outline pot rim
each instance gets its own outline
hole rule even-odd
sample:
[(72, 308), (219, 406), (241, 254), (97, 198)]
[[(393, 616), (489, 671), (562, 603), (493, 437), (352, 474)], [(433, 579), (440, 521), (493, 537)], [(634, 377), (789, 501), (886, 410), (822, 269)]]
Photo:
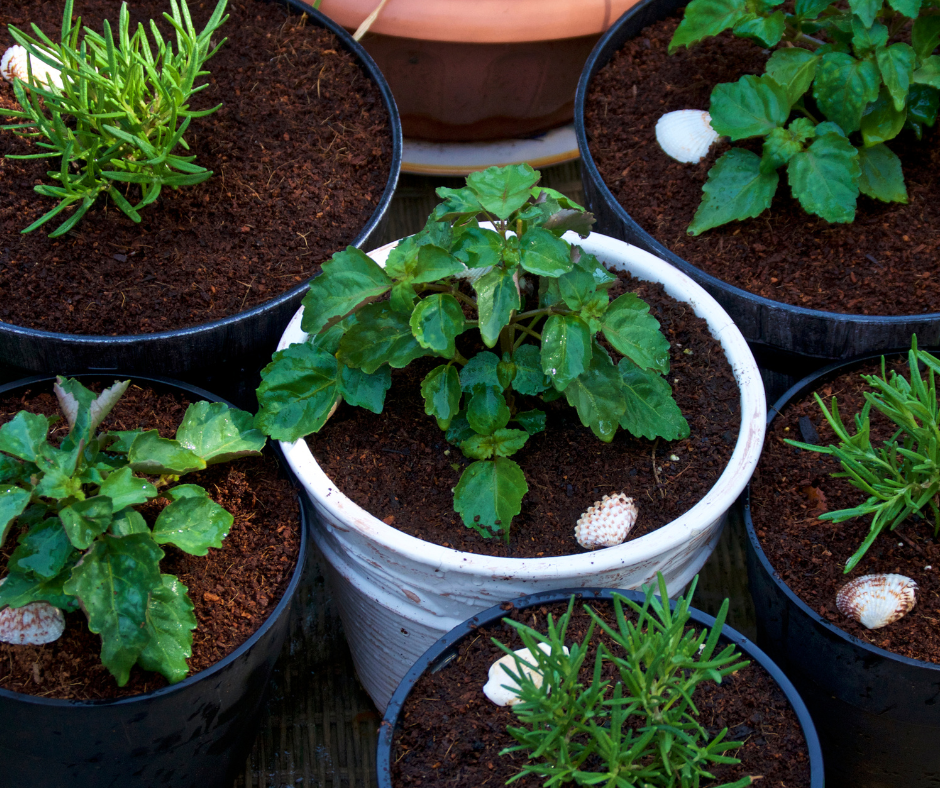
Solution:
[[(493, 606), (471, 617), (438, 639), (412, 666), (403, 678), (388, 703), (378, 734), (377, 757), (377, 774), (381, 788), (390, 788), (391, 748), (399, 714), (415, 684), (430, 666), (446, 654), (454, 645), (477, 629), (491, 624), (507, 615), (508, 611), (503, 608), (505, 602)], [(806, 742), (810, 762), (811, 788), (823, 788), (823, 756), (817, 733), (807, 707), (792, 683), (783, 672), (758, 645), (726, 623), (722, 629), (722, 638), (730, 642), (765, 669), (783, 691), (797, 717)], [(510, 600), (510, 604), (516, 609), (566, 601), (573, 595), (579, 597), (581, 602), (589, 602), (593, 599), (611, 600), (615, 592), (642, 604), (645, 596), (639, 591), (603, 588), (570, 588), (536, 593)], [(715, 618), (690, 606), (691, 621), (710, 629), (715, 625)], [(670, 600), (670, 608), (675, 609), (675, 602)]]
[[(712, 334), (721, 344), (734, 372), (741, 399), (741, 421), (737, 441), (728, 464), (706, 495), (684, 514), (649, 534), (613, 547), (588, 552), (543, 558), (509, 558), (464, 552), (413, 537), (386, 524), (347, 498), (320, 468), (303, 438), (291, 443), (280, 442), (285, 455), (306, 488), (321, 491), (317, 505), (363, 537), (421, 565), (432, 565), (442, 572), (452, 571), (491, 578), (503, 576), (519, 580), (570, 577), (573, 572), (590, 575), (653, 559), (686, 543), (729, 508), (744, 488), (757, 463), (765, 432), (766, 404), (759, 370), (742, 335), (725, 311), (704, 289), (684, 274), (648, 252), (597, 232), (582, 240), (570, 232), (563, 237), (604, 260), (630, 261), (640, 277), (663, 283), (668, 290), (679, 290), (683, 296), (672, 295), (702, 312)], [(300, 329), (302, 306), (292, 319), (277, 345), (279, 350), (305, 336)], [(397, 242), (393, 242), (369, 253), (380, 265)]]
[[(884, 324), (903, 324), (940, 321), (940, 312), (906, 315), (869, 315), (833, 312), (788, 304), (751, 293), (708, 274), (674, 253), (637, 224), (617, 200), (603, 179), (590, 152), (585, 125), (585, 102), (590, 81), (629, 37), (621, 34), (621, 29), (636, 16), (644, 14), (650, 6), (657, 5), (663, 0), (641, 0), (623, 14), (598, 41), (587, 60), (578, 83), (575, 96), (574, 123), (582, 167), (601, 192), (603, 198), (620, 221), (630, 226), (656, 253), (685, 272), (692, 270), (701, 281), (713, 288), (723, 290), (735, 298), (757, 307), (783, 310), (809, 318), (822, 319), (839, 323)], [(684, 0), (673, 3), (677, 8), (684, 4)]]
[[(889, 658), (905, 665), (940, 672), (940, 664), (903, 656), (864, 641), (842, 629), (821, 616), (792, 591), (775, 570), (759, 541), (751, 513), (751, 486), (748, 482), (743, 497), (743, 515), (748, 538), (763, 570), (786, 597), (789, 603), (832, 636), (837, 637), (848, 644), (882, 658)], [(774, 419), (791, 400), (805, 395), (813, 391), (820, 385), (866, 363), (888, 356), (908, 352), (902, 349), (897, 351), (864, 354), (848, 360), (834, 362), (808, 375), (793, 385), (768, 409), (767, 422), (768, 429)]]
[[(96, 707), (125, 705), (146, 701), (182, 691), (196, 683), (210, 678), (240, 658), (260, 640), (289, 607), (299, 585), (306, 561), (307, 551), (307, 517), (302, 497), (298, 495), (300, 515), (299, 525), (301, 537), (295, 567), (290, 580), (279, 602), (258, 629), (230, 654), (207, 668), (190, 675), (178, 682), (146, 693), (119, 698), (86, 700), (64, 699), (41, 697), (0, 688), (0, 698), (51, 707)], [(93, 371), (68, 376), (77, 378), (128, 377), (134, 382), (140, 381), (181, 390), (195, 397), (213, 402), (221, 402), (231, 407), (235, 407), (231, 402), (202, 388), (174, 379), (157, 376)], [(22, 387), (52, 382), (57, 376), (41, 374), (28, 377), (0, 385), (0, 395)], [(272, 449), (281, 467), (295, 488), (299, 485), (281, 450), (272, 440), (267, 445)]]
[[(400, 175), (403, 151), (403, 137), (398, 109), (387, 81), (373, 59), (359, 43), (340, 25), (302, 0), (273, 0), (295, 12), (307, 14), (317, 24), (326, 28), (340, 39), (343, 46), (357, 58), (369, 77), (377, 85), (389, 116), (389, 123), (392, 139), (392, 155), (389, 176), (378, 204), (366, 223), (350, 244), (358, 248), (365, 243), (384, 218), (390, 206)], [(157, 332), (117, 335), (77, 334), (29, 328), (0, 321), (0, 335), (62, 340), (74, 345), (96, 346), (113, 345), (131, 345), (160, 339), (179, 338), (236, 325), (260, 315), (277, 310), (281, 306), (300, 297), (308, 285), (310, 279), (275, 297), (245, 311), (188, 327)]]

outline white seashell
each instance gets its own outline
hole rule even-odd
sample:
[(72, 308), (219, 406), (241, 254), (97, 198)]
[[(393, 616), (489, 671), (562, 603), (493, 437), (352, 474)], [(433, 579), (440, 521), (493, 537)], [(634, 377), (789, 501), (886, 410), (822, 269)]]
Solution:
[(710, 122), (711, 118), (709, 112), (698, 110), (680, 110), (667, 113), (658, 120), (655, 130), (657, 141), (666, 154), (682, 163), (698, 163), (707, 153), (712, 144), (721, 137), (712, 128)]
[(578, 519), (575, 529), (575, 538), (585, 550), (620, 545), (625, 539), (637, 518), (638, 510), (633, 500), (622, 492), (613, 496), (606, 495), (592, 506)]
[(0, 75), (7, 81), (12, 83), (15, 77), (28, 84), (28, 73), (27, 60), (31, 61), (33, 77), (39, 84), (61, 88), (62, 84), (60, 71), (35, 58), (31, 58), (22, 45), (15, 45), (5, 51), (0, 61)]
[(62, 635), (65, 625), (64, 615), (61, 610), (45, 602), (32, 602), (20, 608), (4, 608), (0, 613), (0, 642), (22, 645), (41, 645), (55, 641)]
[[(494, 703), (499, 706), (514, 705), (522, 699), (518, 696), (519, 687), (508, 671), (510, 670), (518, 675), (521, 673), (512, 654), (506, 654), (491, 665), (488, 674), (488, 680), (483, 689), (484, 694)], [(513, 652), (524, 661), (520, 666), (522, 675), (531, 677), (536, 686), (541, 686), (543, 678), (537, 667), (537, 659), (528, 649), (522, 648)], [(546, 654), (550, 653), (551, 646), (546, 643), (539, 643), (538, 647)], [(569, 652), (567, 647), (563, 647), (563, 651), (566, 656)]]
[(869, 629), (881, 628), (898, 620), (913, 608), (915, 601), (916, 582), (906, 576), (895, 574), (874, 574), (856, 578), (845, 585), (838, 593), (836, 601), (837, 608), (845, 615), (856, 620)]

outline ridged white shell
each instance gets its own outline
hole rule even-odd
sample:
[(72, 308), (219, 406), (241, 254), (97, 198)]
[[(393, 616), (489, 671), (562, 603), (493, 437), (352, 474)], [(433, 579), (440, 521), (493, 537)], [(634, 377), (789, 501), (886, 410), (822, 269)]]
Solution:
[[(482, 690), (489, 700), (500, 706), (513, 705), (521, 701), (518, 695), (518, 685), (506, 670), (519, 674), (513, 655), (506, 654), (491, 665), (488, 674), (488, 680)], [(542, 674), (538, 671), (536, 658), (528, 649), (522, 648), (513, 652), (524, 661), (521, 667), (522, 674), (530, 676), (537, 687), (541, 686), (543, 679)], [(539, 643), (538, 647), (546, 654), (550, 653), (550, 646), (546, 643)], [(567, 647), (563, 647), (564, 655), (569, 653)]]
[(64, 631), (65, 619), (61, 610), (45, 602), (34, 602), (19, 608), (4, 608), (0, 613), (0, 642), (22, 645), (40, 645), (52, 642), (58, 639)]
[(0, 75), (11, 84), (15, 77), (28, 84), (28, 74), (27, 61), (31, 60), (33, 76), (40, 84), (62, 88), (60, 71), (37, 59), (30, 58), (24, 47), (16, 44), (5, 51), (0, 61)]
[(698, 163), (707, 153), (710, 147), (720, 136), (711, 128), (709, 112), (698, 110), (680, 110), (667, 113), (658, 120), (655, 130), (657, 141), (666, 154), (682, 163)]
[(859, 577), (849, 582), (838, 592), (836, 604), (839, 611), (861, 623), (869, 629), (881, 628), (898, 620), (913, 608), (915, 601), (916, 582), (906, 576), (895, 574), (875, 574)]
[(625, 539), (637, 518), (638, 510), (633, 500), (622, 492), (612, 496), (606, 495), (592, 506), (578, 519), (575, 529), (576, 540), (585, 550), (620, 545)]

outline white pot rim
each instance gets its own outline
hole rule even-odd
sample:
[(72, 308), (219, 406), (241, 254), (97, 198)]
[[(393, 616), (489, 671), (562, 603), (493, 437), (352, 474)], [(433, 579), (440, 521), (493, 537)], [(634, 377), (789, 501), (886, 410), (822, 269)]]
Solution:
[[(741, 426), (735, 447), (726, 468), (704, 498), (679, 517), (648, 534), (617, 546), (579, 554), (538, 558), (510, 558), (463, 552), (413, 537), (389, 526), (347, 498), (320, 468), (303, 438), (293, 443), (281, 442), (281, 447), (297, 474), (309, 488), (319, 492), (318, 504), (330, 512), (332, 521), (348, 523), (362, 537), (420, 564), (431, 566), (443, 573), (454, 571), (491, 578), (503, 576), (525, 581), (577, 574), (591, 575), (656, 558), (681, 547), (732, 506), (754, 471), (764, 440), (766, 406), (759, 369), (743, 337), (721, 306), (691, 278), (649, 253), (624, 242), (594, 232), (584, 240), (569, 232), (565, 238), (606, 262), (619, 259), (628, 263), (636, 276), (661, 282), (674, 298), (681, 291), (683, 300), (691, 304), (697, 314), (705, 318), (713, 335), (720, 341), (734, 371), (741, 396)], [(305, 338), (300, 329), (302, 307), (294, 316), (279, 342), (278, 351)], [(382, 264), (397, 241), (368, 253)], [(574, 523), (570, 524), (574, 545)]]

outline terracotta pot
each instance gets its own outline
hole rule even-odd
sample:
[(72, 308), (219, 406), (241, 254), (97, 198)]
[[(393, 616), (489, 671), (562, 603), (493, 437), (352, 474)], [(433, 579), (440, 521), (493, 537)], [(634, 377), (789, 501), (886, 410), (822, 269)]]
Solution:
[[(447, 141), (489, 140), (536, 134), (572, 120), (575, 90), (580, 70), (600, 34), (636, 0), (512, 0), (479, 0), (471, 4), (449, 0), (388, 0), (361, 43), (378, 63), (391, 88), (400, 112), (405, 136), (416, 139)], [(355, 30), (378, 5), (378, 0), (324, 0), (319, 9), (349, 30)]]

